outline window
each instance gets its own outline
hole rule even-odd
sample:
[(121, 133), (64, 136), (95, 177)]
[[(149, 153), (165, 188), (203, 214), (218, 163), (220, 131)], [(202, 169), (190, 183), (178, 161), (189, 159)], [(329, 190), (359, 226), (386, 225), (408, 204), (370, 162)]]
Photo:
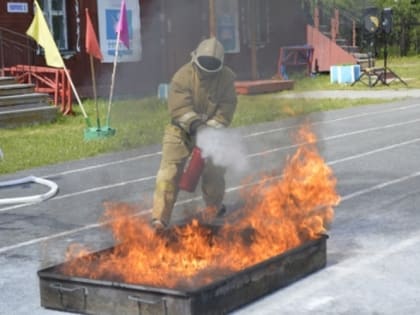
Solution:
[(40, 5), (42, 9), (47, 22), (52, 33), (55, 41), (59, 50), (68, 50), (67, 23), (66, 5), (66, 0), (41, 0)]

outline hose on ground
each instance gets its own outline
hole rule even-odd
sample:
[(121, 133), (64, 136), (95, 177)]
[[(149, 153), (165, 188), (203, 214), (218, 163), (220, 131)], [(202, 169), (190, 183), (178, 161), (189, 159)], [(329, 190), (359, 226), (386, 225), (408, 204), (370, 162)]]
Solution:
[(0, 198), (0, 205), (14, 204), (25, 203), (36, 203), (41, 202), (52, 197), (56, 194), (58, 190), (58, 186), (55, 182), (45, 179), (34, 176), (31, 175), (20, 179), (6, 181), (0, 182), (0, 188), (25, 184), (33, 182), (39, 184), (47, 186), (51, 189), (50, 190), (42, 194), (26, 196), (22, 197), (4, 198)]

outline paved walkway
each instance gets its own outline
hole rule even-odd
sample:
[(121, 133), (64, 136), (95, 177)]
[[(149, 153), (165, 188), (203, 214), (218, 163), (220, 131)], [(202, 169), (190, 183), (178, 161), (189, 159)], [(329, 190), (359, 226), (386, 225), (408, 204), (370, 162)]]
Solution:
[(361, 98), (384, 99), (407, 98), (415, 98), (420, 97), (420, 89), (392, 89), (386, 90), (373, 88), (368, 90), (333, 90), (311, 91), (305, 91), (301, 92), (291, 91), (283, 92), (278, 94), (278, 98), (341, 98), (354, 99)]

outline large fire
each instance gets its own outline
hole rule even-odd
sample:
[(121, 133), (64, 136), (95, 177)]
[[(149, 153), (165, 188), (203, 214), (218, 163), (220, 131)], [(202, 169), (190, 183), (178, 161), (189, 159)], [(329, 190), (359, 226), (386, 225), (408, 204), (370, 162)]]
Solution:
[(297, 142), (302, 143), (292, 157), (288, 159), (281, 176), (266, 176), (253, 185), (249, 185), (243, 194), (245, 202), (244, 207), (227, 215), (222, 225), (216, 227), (209, 224), (214, 217), (212, 209), (206, 209), (201, 216), (193, 219), (187, 224), (162, 233), (156, 233), (145, 218), (138, 216), (133, 208), (127, 205), (115, 205), (107, 209), (105, 217), (117, 243), (113, 249), (88, 256), (88, 250), (70, 246), (67, 255), (68, 262), (64, 264), (62, 272), (67, 275), (169, 288), (194, 287), (210, 283), (287, 251), (317, 237), (324, 232), (333, 218), (333, 207), (339, 203), (340, 198), (336, 191), (336, 181), (331, 169), (319, 154), (315, 145), (316, 137), (308, 127), (302, 127), (297, 135)]

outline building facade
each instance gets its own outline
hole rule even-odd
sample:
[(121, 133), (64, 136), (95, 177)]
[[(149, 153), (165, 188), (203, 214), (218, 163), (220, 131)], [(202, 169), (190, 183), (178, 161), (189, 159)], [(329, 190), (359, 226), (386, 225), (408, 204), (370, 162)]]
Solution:
[[(190, 53), (202, 39), (214, 35), (223, 43), (226, 51), (225, 62), (236, 72), (238, 80), (268, 79), (277, 73), (277, 62), (280, 47), (306, 44), (306, 25), (305, 16), (299, 1), (293, 0), (126, 0), (130, 33), (130, 49), (122, 45), (116, 74), (116, 93), (143, 95), (155, 93), (159, 84), (169, 82), (172, 75), (182, 64), (190, 60)], [(91, 82), (89, 58), (85, 51), (86, 8), (87, 9), (99, 38), (101, 50), (105, 57), (103, 61), (95, 61), (95, 69), (100, 95), (109, 90), (113, 65), (113, 56), (115, 49), (115, 34), (113, 26), (118, 16), (120, 0), (38, 0), (62, 55), (76, 85), (81, 94), (88, 96), (91, 90)], [(2, 67), (17, 64), (45, 65), (42, 50), (30, 39), (24, 35), (33, 18), (33, 0), (0, 0), (0, 55)], [(28, 52), (27, 45), (32, 48)]]

